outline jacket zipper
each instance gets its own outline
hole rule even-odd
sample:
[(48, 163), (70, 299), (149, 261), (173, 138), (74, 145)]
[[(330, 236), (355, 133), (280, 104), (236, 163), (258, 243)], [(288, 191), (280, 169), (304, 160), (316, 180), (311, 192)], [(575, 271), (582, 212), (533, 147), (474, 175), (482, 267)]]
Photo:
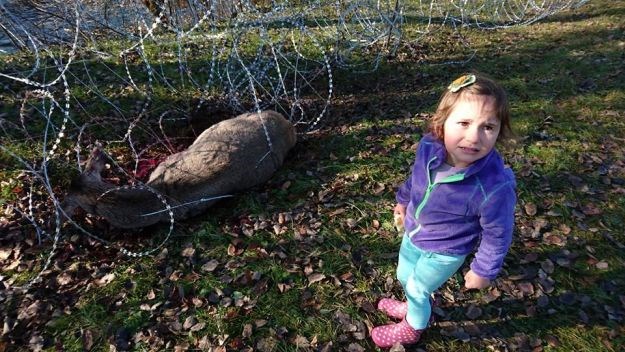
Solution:
[[(430, 164), (438, 158), (435, 155), (427, 164), (426, 169), (428, 181), (428, 186), (425, 193), (423, 199), (418, 206), (415, 212), (415, 220), (418, 220), (420, 214), (422, 210), (426, 204), (430, 196), (432, 191), (435, 189), (438, 184), (443, 183), (447, 183), (456, 182), (464, 179), (464, 173), (462, 173), (451, 175), (444, 179), (438, 182), (432, 183), (431, 181), (430, 168)], [(418, 229), (421, 228), (419, 224)]]

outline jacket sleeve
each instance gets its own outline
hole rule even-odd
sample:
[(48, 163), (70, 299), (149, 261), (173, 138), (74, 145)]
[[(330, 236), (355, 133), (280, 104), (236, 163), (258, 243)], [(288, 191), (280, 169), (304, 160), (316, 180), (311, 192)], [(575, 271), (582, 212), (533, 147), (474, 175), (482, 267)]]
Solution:
[(411, 180), (411, 173), (408, 178), (399, 188), (396, 194), (396, 199), (397, 203), (407, 206), (410, 200)]
[[(514, 213), (516, 202), (516, 198), (514, 176), (510, 176), (513, 177), (507, 182), (501, 185), (489, 195), (485, 197), (480, 208), (480, 224), (482, 228), (481, 239), (475, 257), (470, 266), (472, 271), (479, 276), (492, 280), (496, 278), (503, 264), (504, 257), (507, 253), (512, 241), (512, 235), (514, 224)], [(509, 174), (512, 175), (511, 171), (508, 169)]]
[(421, 151), (421, 143), (418, 144), (416, 152), (415, 159), (411, 167), (411, 171), (406, 180), (399, 188), (396, 194), (396, 199), (397, 203), (407, 206), (410, 201), (411, 197), (412, 182), (413, 174), (414, 173), (419, 161), (419, 154)]

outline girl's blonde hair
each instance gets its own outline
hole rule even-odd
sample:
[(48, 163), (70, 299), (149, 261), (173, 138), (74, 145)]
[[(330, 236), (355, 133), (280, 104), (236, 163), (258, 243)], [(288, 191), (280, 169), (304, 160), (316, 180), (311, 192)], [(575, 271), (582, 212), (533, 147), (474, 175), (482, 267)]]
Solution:
[(472, 73), (475, 77), (475, 82), (460, 88), (453, 92), (451, 88), (446, 89), (440, 100), (436, 111), (430, 122), (429, 129), (432, 134), (440, 140), (443, 140), (444, 134), (444, 123), (457, 103), (468, 95), (483, 95), (493, 97), (497, 116), (496, 116), (500, 122), (501, 126), (497, 140), (502, 141), (511, 137), (513, 134), (510, 123), (509, 108), (507, 95), (504, 89), (498, 83), (484, 75), (477, 73)]

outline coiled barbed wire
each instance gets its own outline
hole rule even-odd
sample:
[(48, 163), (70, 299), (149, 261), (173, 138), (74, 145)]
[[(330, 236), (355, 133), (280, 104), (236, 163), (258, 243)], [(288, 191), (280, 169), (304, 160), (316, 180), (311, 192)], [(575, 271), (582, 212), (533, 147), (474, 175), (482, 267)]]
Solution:
[[(228, 117), (247, 111), (276, 110), (284, 114), (303, 132), (317, 128), (326, 116), (334, 91), (333, 69), (337, 67), (373, 71), (385, 57), (394, 53), (402, 39), (415, 41), (433, 33), (433, 24), (494, 29), (532, 23), (569, 7), (580, 6), (589, 0), (486, 0), (482, 1), (316, 0), (95, 0), (73, 1), (0, 0), (0, 53), (15, 53), (15, 62), (0, 65), (0, 102), (10, 111), (0, 112), (0, 156), (6, 175), (14, 175), (26, 188), (27, 200), (4, 204), (7, 213), (14, 212), (34, 228), (39, 242), (49, 240), (54, 244), (41, 272), (50, 265), (67, 216), (60, 207), (61, 190), (49, 172), (80, 171), (84, 150), (99, 140), (118, 155), (111, 158), (121, 188), (145, 187), (137, 176), (143, 161), (156, 151), (166, 154), (174, 153), (185, 144), (173, 131), (180, 130), (180, 123), (193, 119), (211, 119), (222, 107)], [(405, 11), (417, 15), (420, 38), (401, 38)], [(138, 252), (121, 247), (120, 252), (134, 257), (148, 254), (161, 247), (173, 232), (173, 217), (163, 241), (154, 248)], [(68, 230), (86, 234), (100, 240), (107, 246), (113, 245), (70, 219)], [(165, 211), (171, 213), (171, 206), (155, 192)], [(48, 206), (43, 208), (32, 205), (34, 198)]]
[[(475, 1), (464, 0), (447, 2), (433, 0), (424, 6), (429, 9), (429, 17), (434, 13), (448, 20), (453, 24), (457, 25), (474, 26), (479, 28), (492, 29), (503, 28), (520, 25), (527, 25), (535, 22), (552, 15), (565, 9), (577, 7), (581, 6), (590, 0), (545, 0), (541, 1), (529, 0), (497, 0)], [(451, 7), (445, 4), (450, 3)]]

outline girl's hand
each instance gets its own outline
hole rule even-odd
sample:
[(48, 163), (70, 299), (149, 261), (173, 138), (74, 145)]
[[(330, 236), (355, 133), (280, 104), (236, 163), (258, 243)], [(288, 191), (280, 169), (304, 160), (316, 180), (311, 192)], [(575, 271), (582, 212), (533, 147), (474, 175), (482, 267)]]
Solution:
[(398, 203), (394, 208), (394, 222), (395, 226), (398, 231), (402, 231), (403, 229), (406, 206), (402, 205)]
[(464, 278), (465, 282), (465, 287), (468, 289), (482, 289), (488, 287), (490, 284), (490, 280), (486, 278), (484, 278), (476, 274), (471, 270), (470, 270), (465, 274)]

